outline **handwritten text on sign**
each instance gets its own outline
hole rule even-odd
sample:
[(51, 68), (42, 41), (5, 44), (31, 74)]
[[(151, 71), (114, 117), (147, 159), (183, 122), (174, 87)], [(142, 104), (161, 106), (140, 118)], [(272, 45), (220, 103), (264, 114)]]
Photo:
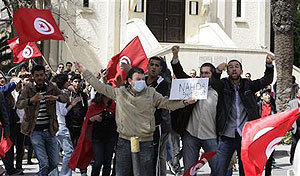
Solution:
[(172, 80), (171, 91), (170, 96), (170, 100), (180, 100), (187, 99), (191, 97), (195, 98), (196, 99), (207, 99), (208, 85), (209, 79), (207, 78), (189, 78), (187, 79), (176, 79)]

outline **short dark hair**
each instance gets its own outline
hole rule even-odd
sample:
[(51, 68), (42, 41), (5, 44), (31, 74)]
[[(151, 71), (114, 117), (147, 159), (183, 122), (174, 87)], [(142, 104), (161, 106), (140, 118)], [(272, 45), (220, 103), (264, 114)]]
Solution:
[(148, 63), (150, 63), (151, 60), (155, 60), (160, 61), (160, 65), (162, 66), (162, 59), (158, 56), (154, 56), (150, 58), (149, 59)]
[(42, 65), (36, 65), (32, 68), (31, 72), (33, 75), (35, 71), (43, 71), (45, 74), (45, 67)]
[(74, 74), (71, 78), (70, 80), (72, 81), (76, 79), (80, 79), (81, 81), (81, 75), (77, 74)]
[(63, 63), (59, 63), (58, 66), (60, 65), (64, 66), (64, 64)]
[(55, 76), (52, 81), (56, 83), (56, 84), (59, 89), (63, 89), (64, 84), (68, 81), (68, 76), (65, 74), (59, 74)]
[(271, 90), (266, 88), (265, 88), (261, 91), (261, 95), (265, 93), (267, 93), (271, 94)]
[(293, 74), (292, 76), (292, 83), (294, 84), (296, 82), (296, 78)]
[(142, 74), (144, 74), (144, 70), (138, 67), (132, 67), (129, 71), (127, 77), (126, 78), (126, 82), (125, 86), (128, 87), (129, 85), (128, 79), (130, 79), (128, 78), (132, 79), (132, 75), (135, 73)]
[(69, 63), (72, 67), (73, 64), (70, 62), (66, 62), (66, 67)]
[(20, 69), (25, 68), (26, 71), (28, 71), (27, 65), (26, 64), (22, 64), (20, 67)]
[(213, 64), (209, 63), (205, 63), (200, 66), (200, 71), (202, 67), (210, 67), (210, 71), (213, 73), (217, 72), (216, 71), (216, 69)]
[(238, 63), (240, 66), (242, 70), (242, 66), (241, 62), (235, 59), (233, 59), (229, 61), (227, 65), (227, 69), (228, 69), (228, 65), (232, 62), (238, 62)]

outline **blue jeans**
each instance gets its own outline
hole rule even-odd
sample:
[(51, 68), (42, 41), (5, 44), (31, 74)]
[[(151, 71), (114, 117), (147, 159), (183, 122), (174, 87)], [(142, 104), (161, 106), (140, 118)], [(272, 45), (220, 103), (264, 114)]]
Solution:
[[(117, 143), (116, 152), (116, 176), (129, 176), (133, 175), (132, 166), (132, 159), (130, 141), (125, 139), (119, 138)], [(140, 163), (141, 169), (140, 167), (140, 172), (142, 176), (153, 176), (153, 160), (154, 154), (153, 143), (152, 141), (148, 141), (146, 142), (140, 142), (140, 154), (139, 152), (140, 158)]]
[(64, 154), (62, 166), (61, 170), (59, 175), (62, 176), (70, 176), (72, 175), (72, 171), (69, 167), (68, 169), (68, 163), (74, 150), (70, 135), (68, 128), (64, 125), (59, 124), (59, 130), (57, 134), (58, 144), (59, 142), (59, 148), (62, 148), (64, 152)]
[[(183, 155), (184, 169), (185, 171), (189, 169), (193, 164), (199, 160), (199, 157), (200, 149), (203, 148), (205, 152), (210, 152), (217, 151), (218, 146), (217, 141), (217, 139), (210, 139), (202, 140), (193, 136), (189, 133), (186, 130), (183, 135)], [(215, 156), (209, 161), (209, 165), (211, 169), (211, 175), (216, 176), (217, 161), (217, 157)]]
[(245, 176), (244, 171), (242, 163), (240, 154), (241, 152), (241, 138), (236, 132), (236, 137), (234, 138), (230, 138), (225, 136), (221, 136), (219, 140), (219, 142), (217, 154), (218, 161), (217, 170), (217, 175), (220, 176), (225, 176), (231, 160), (233, 154), (235, 150), (237, 151), (239, 167), (239, 175), (241, 176)]
[(173, 166), (176, 172), (178, 172), (182, 169), (180, 167), (180, 163), (179, 161), (182, 157), (182, 150), (180, 148), (180, 135), (174, 131), (172, 129), (169, 134), (168, 145), (169, 143), (169, 150), (170, 158), (167, 159), (168, 163)]
[(95, 139), (93, 139), (93, 148), (94, 162), (92, 166), (92, 171), (91, 176), (99, 176), (102, 165), (103, 165), (102, 174), (102, 176), (110, 176), (111, 170), (111, 163), (115, 146), (117, 141), (117, 135), (115, 135), (115, 136), (106, 141), (99, 140)]
[(59, 153), (57, 141), (57, 137), (55, 136), (51, 136), (48, 130), (46, 131), (33, 131), (31, 138), (31, 140), (32, 146), (39, 162), (39, 172), (36, 174), (39, 176), (43, 176), (48, 175), (51, 171), (57, 167), (59, 160)]

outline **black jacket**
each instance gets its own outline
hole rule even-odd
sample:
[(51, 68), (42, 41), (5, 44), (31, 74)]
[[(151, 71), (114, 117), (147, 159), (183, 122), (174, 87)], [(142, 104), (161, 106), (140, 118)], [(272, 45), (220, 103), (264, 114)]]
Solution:
[[(87, 100), (88, 98), (86, 94), (82, 92), (80, 92), (76, 93), (71, 90), (70, 89), (68, 93), (70, 96), (70, 98), (82, 97), (82, 101), (77, 103), (67, 114), (66, 117), (66, 124), (70, 131), (73, 128), (81, 128), (88, 109), (88, 104)], [(71, 105), (70, 104), (69, 102), (67, 106)]]
[(9, 119), (7, 111), (5, 104), (5, 98), (2, 92), (0, 90), (0, 121), (2, 125), (1, 124), (0, 133), (0, 138), (2, 135), (2, 128), (6, 129), (5, 130), (6, 135), (9, 135)]
[[(259, 79), (251, 81), (247, 79), (241, 78), (240, 85), (239, 94), (242, 102), (246, 110), (248, 118), (248, 121), (254, 120), (259, 118), (259, 117), (257, 104), (254, 93), (264, 88), (268, 85), (272, 83), (273, 79), (274, 71), (274, 65), (270, 66), (267, 66), (263, 77)], [(212, 82), (211, 84), (219, 85), (214, 87), (218, 94), (218, 103), (217, 124), (217, 128), (219, 135), (223, 135), (224, 130), (226, 127), (227, 123), (234, 99), (235, 92), (232, 84), (228, 78), (224, 78), (220, 80), (216, 80), (221, 77), (221, 73), (217, 73), (213, 74), (216, 82)]]
[[(195, 104), (191, 104), (184, 107), (171, 112), (171, 117), (172, 127), (174, 131), (175, 131), (182, 136), (183, 134), (183, 133), (187, 127), (188, 123), (194, 107), (196, 103)], [(173, 65), (171, 60), (171, 64), (173, 71), (174, 75), (175, 73), (176, 78), (191, 78), (190, 76), (185, 73), (179, 61), (175, 65), (174, 63)]]
[[(169, 86), (168, 82), (162, 77), (160, 75), (157, 79), (147, 86), (149, 86), (155, 88), (155, 90), (164, 96), (169, 96)], [(167, 111), (169, 110), (161, 109), (157, 109), (155, 112), (154, 117), (155, 115), (155, 121), (156, 125), (161, 124), (163, 120), (163, 112), (161, 111)], [(148, 77), (145, 77), (146, 81), (147, 81)]]

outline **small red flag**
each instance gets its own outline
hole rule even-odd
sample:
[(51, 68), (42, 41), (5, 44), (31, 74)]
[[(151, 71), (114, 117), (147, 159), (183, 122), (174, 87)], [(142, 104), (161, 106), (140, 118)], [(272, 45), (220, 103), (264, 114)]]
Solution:
[(245, 175), (255, 175), (259, 176), (262, 174), (265, 165), (268, 159), (274, 150), (276, 145), (281, 141), (286, 133), (292, 126), (295, 121), (298, 117), (300, 113), (300, 108), (296, 108), (298, 109), (291, 110), (265, 117), (252, 121), (246, 123), (243, 129), (242, 136), (241, 156), (245, 173)]
[(0, 144), (0, 156), (1, 158), (5, 158), (5, 155), (8, 150), (9, 150), (12, 145), (12, 140), (11, 142), (10, 138), (5, 139), (3, 135), (4, 133), (4, 128), (2, 128), (2, 134)]
[(52, 15), (50, 10), (33, 9), (29, 8), (20, 8), (14, 13), (13, 22), (14, 25), (17, 31), (18, 35), (20, 39), (20, 44), (24, 44), (28, 42), (32, 42), (52, 39), (55, 40), (64, 40), (64, 38), (59, 29)]
[(40, 51), (34, 42), (29, 42), (26, 44), (19, 44), (19, 38), (17, 37), (14, 38), (8, 41), (9, 46), (13, 53), (14, 58), (13, 63), (19, 63), (30, 60), (30, 59), (42, 56), (41, 52)]
[(118, 77), (121, 77), (122, 84), (125, 80), (127, 75), (127, 72), (120, 68), (120, 63), (125, 62), (123, 63), (129, 64), (133, 67), (139, 67), (145, 71), (146, 73), (147, 69), (148, 60), (139, 38), (138, 36), (133, 39), (133, 40), (129, 42), (125, 48), (118, 54), (113, 57), (112, 58), (109, 62), (107, 68), (108, 73), (107, 77), (108, 81), (109, 82), (113, 84), (113, 86), (116, 86), (116, 81)]
[(201, 156), (200, 160), (199, 160), (190, 167), (184, 174), (184, 176), (192, 176), (196, 175), (198, 170), (204, 166), (208, 161), (214, 157), (215, 154), (216, 156), (216, 152), (206, 152), (208, 153), (203, 153)]

